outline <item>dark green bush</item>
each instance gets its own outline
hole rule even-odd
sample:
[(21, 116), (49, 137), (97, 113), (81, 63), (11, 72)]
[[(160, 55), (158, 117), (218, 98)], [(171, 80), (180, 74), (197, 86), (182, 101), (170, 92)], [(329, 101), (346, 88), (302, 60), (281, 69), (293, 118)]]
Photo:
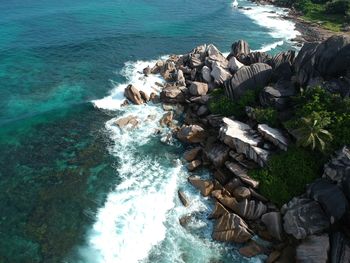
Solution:
[(225, 116), (233, 116), (237, 118), (242, 118), (246, 115), (245, 110), (245, 106), (252, 106), (256, 105), (257, 101), (258, 95), (257, 91), (249, 91), (244, 94), (239, 100), (234, 100), (234, 101), (230, 99), (224, 95), (222, 90), (216, 90), (210, 94), (211, 98), (209, 101), (209, 110), (214, 114), (219, 114)]
[(310, 154), (310, 152), (305, 149), (292, 146), (287, 150), (289, 151), (272, 156), (268, 163), (268, 168), (253, 170), (249, 172), (249, 175), (260, 182), (259, 192), (279, 206), (281, 206), (292, 198), (305, 192), (305, 186), (321, 175), (324, 161), (321, 155), (315, 154)]
[(277, 127), (279, 124), (278, 118), (278, 114), (276, 110), (275, 109), (270, 107), (266, 108), (256, 107), (258, 108), (254, 108), (254, 115), (257, 122), (263, 124), (267, 124), (272, 127)]
[(332, 1), (327, 3), (325, 7), (325, 9), (326, 13), (331, 14), (337, 14), (346, 15), (347, 13), (350, 9), (350, 1), (348, 0), (334, 0)]

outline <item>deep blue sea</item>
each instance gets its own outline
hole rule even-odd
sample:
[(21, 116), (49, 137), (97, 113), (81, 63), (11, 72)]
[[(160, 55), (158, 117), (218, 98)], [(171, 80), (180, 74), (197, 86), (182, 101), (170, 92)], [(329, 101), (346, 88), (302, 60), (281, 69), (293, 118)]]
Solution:
[[(210, 238), (212, 223), (206, 219), (212, 204), (186, 184), (187, 173), (181, 162), (182, 148), (178, 142), (163, 143), (162, 139), (169, 131), (163, 130), (160, 135), (155, 135), (163, 110), (158, 105), (120, 107), (122, 92), (126, 84), (132, 83), (148, 90), (155, 81), (163, 81), (156, 76), (145, 79), (138, 72), (157, 58), (171, 54), (182, 54), (203, 43), (213, 43), (224, 52), (229, 52), (231, 44), (238, 39), (246, 39), (253, 49), (274, 52), (291, 48), (290, 38), (295, 37), (294, 24), (280, 19), (273, 11), (282, 14), (283, 10), (255, 5), (244, 0), (239, 1), (240, 5), (253, 8), (249, 10), (234, 9), (229, 0), (74, 0), (0, 0), (0, 263), (59, 262), (80, 263), (187, 262), (260, 262), (264, 258), (245, 259), (240, 257), (234, 244), (230, 246), (214, 242)], [(137, 115), (141, 124), (136, 130), (122, 132), (114, 124), (116, 119), (130, 114)], [(184, 209), (177, 198), (178, 188), (183, 189), (191, 199), (191, 208)], [(194, 215), (187, 230), (178, 224), (179, 217), (187, 214)], [(205, 170), (200, 176), (209, 176)]]

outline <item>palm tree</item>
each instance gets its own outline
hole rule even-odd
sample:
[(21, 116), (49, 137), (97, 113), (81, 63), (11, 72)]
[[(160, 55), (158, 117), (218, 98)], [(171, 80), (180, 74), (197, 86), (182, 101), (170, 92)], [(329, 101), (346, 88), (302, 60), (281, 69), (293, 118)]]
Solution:
[(321, 118), (316, 112), (307, 118), (305, 117), (301, 118), (300, 127), (292, 131), (292, 133), (296, 138), (298, 144), (304, 147), (312, 146), (311, 147), (313, 151), (317, 148), (322, 151), (324, 151), (326, 147), (326, 143), (333, 139), (332, 135), (326, 130), (323, 128), (330, 123), (329, 118)]

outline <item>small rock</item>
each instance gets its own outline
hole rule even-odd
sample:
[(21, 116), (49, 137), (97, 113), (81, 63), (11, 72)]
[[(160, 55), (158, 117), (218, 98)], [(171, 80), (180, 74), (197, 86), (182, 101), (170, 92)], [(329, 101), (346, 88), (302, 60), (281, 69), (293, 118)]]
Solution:
[(126, 128), (127, 126), (133, 129), (137, 127), (139, 123), (139, 121), (136, 116), (131, 115), (123, 118), (121, 118), (116, 121), (116, 125), (118, 125), (118, 127), (122, 129), (122, 128)]
[(186, 126), (188, 125), (183, 125), (177, 133), (177, 136), (180, 141), (187, 143), (199, 143), (203, 141), (206, 137), (206, 133), (204, 129), (201, 126), (197, 125), (192, 125)]
[(191, 161), (187, 166), (187, 167), (189, 171), (193, 171), (199, 167), (201, 166), (202, 162), (199, 160), (193, 160), (195, 161)]
[(192, 216), (190, 215), (184, 215), (186, 216), (182, 216), (179, 220), (179, 222), (182, 227), (186, 227), (190, 222), (192, 218)]
[(144, 91), (140, 91), (141, 99), (142, 97), (143, 101), (147, 103), (149, 100), (150, 102), (150, 98)]
[(130, 85), (132, 84), (128, 85), (124, 92), (125, 97), (129, 99), (132, 103), (139, 105), (143, 104), (144, 102), (138, 89), (133, 86), (134, 85)]
[(187, 197), (186, 196), (184, 192), (179, 190), (178, 193), (179, 198), (182, 204), (186, 207), (190, 206), (189, 205), (189, 202)]
[(171, 123), (173, 119), (173, 113), (174, 112), (170, 111), (166, 113), (165, 113), (161, 119), (160, 118), (160, 122), (159, 120), (161, 126), (169, 126)]
[(243, 186), (239, 186), (233, 190), (232, 195), (239, 201), (245, 199), (249, 199), (251, 195), (250, 190), (247, 188)]
[(143, 73), (146, 77), (147, 76), (151, 74), (151, 70), (150, 66), (147, 66), (147, 67), (143, 69)]
[(239, 249), (239, 252), (242, 256), (250, 258), (264, 253), (265, 249), (254, 241), (250, 241), (248, 244), (243, 247)]

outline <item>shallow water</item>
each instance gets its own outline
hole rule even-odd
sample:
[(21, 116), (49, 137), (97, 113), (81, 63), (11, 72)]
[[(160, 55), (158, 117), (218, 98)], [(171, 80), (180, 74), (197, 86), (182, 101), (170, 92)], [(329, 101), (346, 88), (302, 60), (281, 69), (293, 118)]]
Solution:
[[(182, 54), (203, 43), (213, 43), (226, 53), (234, 40), (244, 39), (250, 42), (252, 49), (274, 52), (288, 48), (293, 44), (285, 40), (294, 36), (294, 25), (285, 21), (279, 21), (271, 11), (273, 7), (257, 7), (244, 1), (239, 2), (254, 9), (244, 11), (232, 8), (230, 1), (169, 0), (95, 1), (49, 1), (0, 0), (0, 153), (0, 262), (147, 262), (260, 262), (257, 258), (250, 261), (239, 257), (234, 247), (212, 242), (210, 238), (211, 222), (206, 220), (211, 204), (186, 183), (187, 174), (181, 163), (182, 146), (176, 141), (166, 144), (160, 141), (169, 131), (165, 130), (158, 136), (154, 132), (163, 113), (159, 106), (152, 105), (119, 109), (125, 84), (132, 83), (148, 91), (155, 81), (161, 81), (157, 76), (142, 79), (138, 71), (161, 56), (173, 53)], [(135, 131), (121, 132), (114, 124), (116, 119), (131, 114), (137, 115), (143, 120)], [(190, 209), (183, 208), (177, 198), (177, 188), (182, 188), (192, 200)], [(188, 230), (179, 226), (178, 217), (193, 212), (194, 216)], [(205, 170), (200, 176), (209, 176)]]

